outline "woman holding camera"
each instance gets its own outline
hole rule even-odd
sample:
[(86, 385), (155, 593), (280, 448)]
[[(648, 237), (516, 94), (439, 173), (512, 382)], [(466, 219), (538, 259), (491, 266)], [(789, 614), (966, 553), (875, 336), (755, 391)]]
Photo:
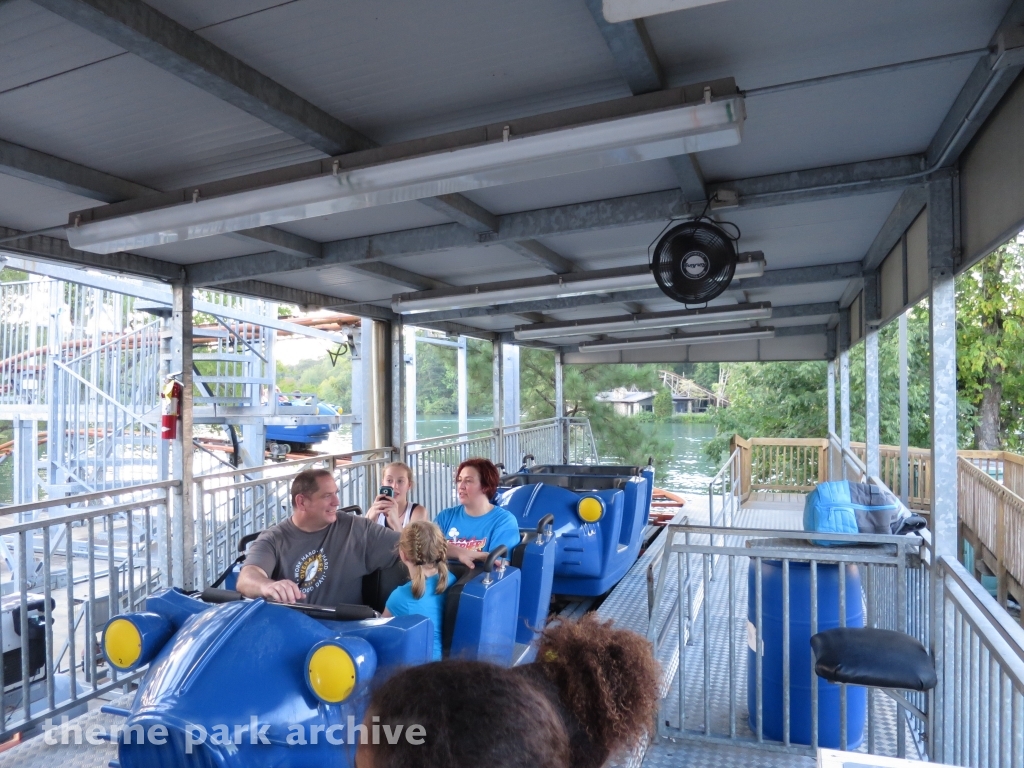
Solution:
[(410, 501), (408, 497), (414, 484), (412, 471), (409, 466), (401, 462), (392, 462), (384, 467), (380, 492), (367, 512), (367, 518), (400, 533), (410, 522), (431, 520), (428, 511), (423, 505)]

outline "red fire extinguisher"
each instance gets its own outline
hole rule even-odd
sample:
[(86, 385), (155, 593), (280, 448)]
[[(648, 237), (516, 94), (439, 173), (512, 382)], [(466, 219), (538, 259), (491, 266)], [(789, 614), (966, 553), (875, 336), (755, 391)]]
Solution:
[(161, 430), (161, 438), (167, 440), (174, 440), (177, 436), (177, 424), (181, 414), (181, 402), (183, 391), (181, 383), (173, 379), (168, 379), (161, 393), (162, 405)]

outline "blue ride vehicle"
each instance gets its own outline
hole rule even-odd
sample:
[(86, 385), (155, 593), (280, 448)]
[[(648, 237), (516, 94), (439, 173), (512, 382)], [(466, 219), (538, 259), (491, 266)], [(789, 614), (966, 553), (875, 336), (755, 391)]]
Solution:
[[(329, 422), (324, 423), (289, 425), (270, 425), (266, 427), (265, 441), (269, 444), (276, 444), (284, 447), (284, 453), (310, 450), (314, 444), (322, 442), (328, 438), (334, 426)], [(316, 414), (320, 416), (339, 417), (339, 411), (327, 403), (318, 402)], [(292, 401), (282, 397), (278, 404), (281, 414), (287, 415), (287, 408), (306, 405), (303, 401), (298, 399)]]
[(611, 589), (625, 574), (638, 557), (653, 495), (654, 471), (653, 466), (584, 465), (535, 465), (503, 477), (496, 501), (516, 516), (521, 529), (535, 527), (544, 516), (553, 516), (552, 530), (555, 541), (553, 593), (571, 596), (599, 596)]
[[(242, 601), (237, 593), (212, 589), (194, 597), (171, 588), (148, 597), (144, 611), (115, 617), (104, 627), (102, 650), (110, 666), (125, 673), (149, 664), (130, 709), (105, 709), (126, 718), (118, 737), (118, 767), (123, 768), (164, 767), (209, 768), (309, 766), (351, 768), (369, 696), (369, 683), (406, 666), (430, 662), (433, 651), (433, 626), (429, 619), (413, 616), (381, 619), (370, 606), (317, 607), (268, 603), (262, 599)], [(479, 568), (465, 571), (446, 594), (442, 633), (445, 656), (511, 664), (520, 617), (521, 571), (516, 567), (495, 567), (495, 560), (508, 554), (499, 546)], [(531, 563), (554, 542), (536, 533), (517, 548), (520, 562)], [(372, 602), (382, 606), (397, 580), (390, 576), (364, 579), (364, 592), (380, 589)], [(550, 595), (550, 572), (545, 585)]]

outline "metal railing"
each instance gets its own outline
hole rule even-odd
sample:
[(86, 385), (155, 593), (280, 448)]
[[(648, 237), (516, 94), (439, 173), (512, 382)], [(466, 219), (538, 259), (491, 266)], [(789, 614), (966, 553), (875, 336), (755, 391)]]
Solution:
[(936, 564), (935, 575), (940, 597), (936, 609), (936, 662), (939, 684), (935, 691), (933, 742), (935, 761), (943, 763), (981, 768), (1018, 768), (1024, 764), (1024, 632), (953, 557), (940, 557)]
[[(713, 526), (731, 527), (733, 523), (733, 516), (738, 511), (743, 500), (742, 478), (742, 464), (741, 449), (737, 446), (726, 461), (709, 483), (708, 487), (709, 509), (709, 523)], [(718, 510), (716, 513), (716, 499), (718, 504)]]
[(589, 420), (582, 418), (564, 417), (418, 440), (405, 444), (402, 452), (404, 461), (412, 468), (415, 486), (414, 499), (428, 509), (432, 515), (455, 504), (454, 473), (461, 462), (472, 457), (483, 457), (503, 466), (507, 472), (515, 472), (528, 454), (537, 464), (596, 463), (598, 456)]
[(365, 511), (373, 501), (381, 484), (383, 467), (394, 458), (393, 448), (383, 448), (344, 454), (323, 455), (260, 467), (232, 470), (200, 476), (194, 479), (196, 541), (203, 544), (197, 548), (196, 579), (200, 589), (212, 584), (236, 559), (238, 543), (244, 536), (261, 531), (286, 519), (291, 513), (290, 486), (296, 475), (303, 470), (324, 468), (331, 471), (338, 486), (341, 506), (358, 505)]
[[(63, 713), (83, 711), (87, 701), (122, 686), (143, 672), (121, 674), (103, 662), (95, 637), (111, 616), (140, 609), (147, 594), (170, 583), (169, 510), (172, 489), (181, 484), (174, 480), (115, 491), (79, 495), (1, 509), (0, 519), (5, 585), (14, 589), (3, 598), (0, 626), (0, 647), (18, 661), (13, 674), (7, 663), (0, 665), (0, 690), (4, 691), (5, 715), (0, 720), (0, 741)], [(14, 637), (5, 636), (6, 618), (13, 618)]]
[[(673, 693), (662, 702), (661, 733), (668, 738), (742, 741), (800, 753), (824, 744), (843, 749), (852, 746), (849, 724), (859, 722), (860, 714), (852, 711), (848, 686), (820, 685), (812, 667), (808, 638), (821, 628), (846, 625), (848, 617), (866, 626), (902, 629), (927, 642), (928, 591), (925, 559), (920, 556), (925, 541), (917, 536), (859, 536), (731, 528), (722, 544), (714, 544), (722, 529), (709, 526), (678, 525), (668, 527), (654, 603), (661, 603), (669, 570), (676, 571), (678, 603), (676, 610), (680, 638)], [(865, 727), (868, 751), (875, 753), (883, 743), (894, 743), (896, 753), (904, 754), (902, 721), (921, 739), (926, 725), (914, 716), (904, 718), (902, 708), (873, 693), (868, 696)], [(657, 621), (652, 621), (648, 638), (657, 643), (665, 635)], [(819, 699), (823, 695), (831, 700), (825, 710), (836, 716), (826, 720), (819, 715)], [(852, 545), (832, 548), (814, 546), (811, 541), (823, 539)], [(791, 692), (809, 688), (809, 702), (794, 702)], [(792, 719), (794, 706), (810, 712), (810, 721)], [(925, 711), (928, 705), (921, 699), (913, 705)], [(872, 544), (872, 550), (853, 547)]]

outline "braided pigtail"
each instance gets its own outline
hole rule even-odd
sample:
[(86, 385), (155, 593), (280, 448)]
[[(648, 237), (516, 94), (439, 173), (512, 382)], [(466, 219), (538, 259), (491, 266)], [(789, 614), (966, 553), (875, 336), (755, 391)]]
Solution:
[(442, 594), (447, 587), (449, 572), (446, 561), (447, 543), (442, 533), (435, 523), (424, 521), (416, 521), (406, 526), (402, 531), (399, 547), (409, 563), (412, 593), (414, 598), (419, 599), (424, 595), (427, 570), (436, 571), (438, 578), (435, 594)]

